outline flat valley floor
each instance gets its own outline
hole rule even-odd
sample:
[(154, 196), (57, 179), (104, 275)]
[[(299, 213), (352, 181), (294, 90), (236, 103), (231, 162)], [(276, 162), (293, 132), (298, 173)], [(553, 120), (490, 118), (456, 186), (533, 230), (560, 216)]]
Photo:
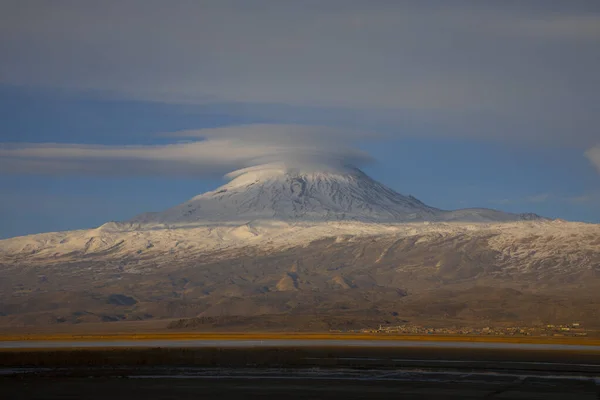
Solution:
[(153, 347), (121, 348), (111, 347), (110, 341), (96, 348), (5, 348), (0, 351), (0, 385), (3, 399), (178, 399), (336, 399), (479, 399), (483, 398), (516, 399), (600, 399), (600, 349), (596, 346), (536, 347), (532, 345), (495, 347), (469, 346), (461, 343), (421, 346), (416, 342), (410, 346), (373, 346), (341, 345), (337, 343), (296, 346), (278, 346), (266, 339), (260, 346)]

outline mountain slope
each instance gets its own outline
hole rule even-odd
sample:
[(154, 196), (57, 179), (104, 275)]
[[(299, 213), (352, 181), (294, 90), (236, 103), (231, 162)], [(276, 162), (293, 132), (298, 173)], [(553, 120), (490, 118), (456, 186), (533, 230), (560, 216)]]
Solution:
[[(441, 210), (389, 189), (356, 169), (327, 168), (295, 169), (272, 165), (237, 171), (228, 184), (163, 212), (142, 215), (127, 222), (110, 222), (95, 229), (41, 234), (0, 240), (0, 325), (10, 326), (167, 318), (228, 316), (241, 319), (238, 327), (247, 326), (250, 317), (266, 322), (255, 329), (268, 327), (269, 318), (313, 319), (316, 314), (330, 322), (330, 315), (360, 327), (385, 322), (389, 318), (434, 320), (450, 318), (464, 324), (498, 320), (521, 322), (540, 317), (545, 321), (561, 321), (566, 312), (580, 312), (580, 321), (594, 321), (600, 300), (597, 295), (600, 284), (600, 225), (549, 221), (533, 214), (517, 215), (489, 209)], [(292, 321), (291, 329), (306, 329)], [(131, 304), (123, 304), (113, 299), (125, 299)], [(553, 314), (559, 305), (562, 314)]]
[(267, 219), (277, 220), (322, 221), (348, 220), (391, 223), (398, 222), (438, 221), (501, 222), (537, 218), (534, 214), (529, 217), (485, 209), (469, 209), (454, 211), (446, 211), (431, 207), (411, 196), (404, 196), (375, 181), (356, 168), (347, 168), (308, 170), (290, 169), (280, 165), (264, 165), (238, 171), (232, 175), (233, 181), (213, 191), (199, 195), (184, 203), (163, 212), (142, 214), (128, 222), (136, 224), (150, 224), (181, 225), (209, 222), (242, 222)]
[[(314, 317), (330, 321), (340, 318), (340, 325), (322, 329), (348, 329), (344, 322), (353, 321), (357, 328), (374, 327), (386, 321), (437, 322), (445, 325), (496, 324), (567, 323), (578, 321), (590, 326), (597, 324), (600, 299), (600, 225), (554, 221), (527, 221), (491, 224), (448, 223), (380, 224), (332, 221), (307, 224), (263, 223), (237, 227), (206, 227), (112, 231), (107, 227), (95, 230), (38, 235), (0, 241), (0, 326), (13, 326), (186, 317), (232, 318), (232, 325), (218, 326), (214, 329), (310, 329)], [(113, 302), (114, 298), (134, 299), (137, 303), (130, 305)], [(274, 326), (272, 318), (280, 318)]]
[(96, 257), (115, 258), (128, 256), (139, 258), (151, 254), (180, 254), (184, 252), (196, 254), (248, 246), (275, 247), (289, 247), (320, 238), (343, 236), (373, 236), (398, 232), (410, 235), (425, 232), (483, 229), (485, 224), (474, 223), (516, 222), (524, 219), (544, 221), (534, 214), (520, 215), (485, 209), (471, 209), (447, 211), (428, 206), (411, 196), (404, 196), (373, 180), (359, 170), (350, 168), (299, 170), (285, 168), (279, 165), (265, 165), (235, 172), (230, 182), (214, 191), (199, 195), (185, 203), (162, 212), (144, 214), (126, 222), (110, 222), (96, 229), (33, 235), (0, 241), (0, 264), (4, 258), (10, 263), (36, 260), (52, 264), (69, 260)]

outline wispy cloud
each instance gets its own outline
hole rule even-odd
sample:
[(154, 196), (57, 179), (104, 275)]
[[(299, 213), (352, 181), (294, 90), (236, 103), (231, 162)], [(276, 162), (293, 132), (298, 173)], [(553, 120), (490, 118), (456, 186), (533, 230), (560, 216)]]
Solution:
[(351, 129), (344, 129), (332, 127), (291, 124), (245, 124), (220, 127), (170, 132), (159, 134), (159, 136), (177, 138), (195, 138), (227, 140), (235, 140), (239, 142), (251, 143), (256, 142), (284, 143), (292, 145), (312, 145), (316, 143), (320, 145), (325, 142), (338, 144), (342, 141), (349, 141), (380, 138), (384, 136), (373, 132), (368, 132)]
[(529, 196), (525, 197), (525, 202), (532, 203), (542, 203), (547, 201), (550, 197), (550, 195), (546, 193), (542, 194), (541, 194)]
[[(361, 137), (360, 132), (351, 132), (346, 136), (342, 131), (324, 127), (287, 125), (244, 125), (212, 129), (176, 132), (167, 135), (196, 139), (188, 142), (153, 146), (111, 146), (45, 143), (41, 144), (5, 144), (0, 147), (0, 170), (4, 173), (28, 173), (59, 174), (70, 173), (122, 175), (187, 175), (200, 176), (224, 174), (233, 170), (266, 163), (281, 162), (288, 164), (316, 164), (336, 167), (347, 164), (360, 165), (370, 161), (370, 156), (351, 147), (352, 139)], [(335, 140), (336, 135), (344, 135), (345, 143)]]
[(551, 202), (574, 204), (600, 204), (600, 190), (592, 191), (594, 190), (577, 195), (552, 195), (547, 193), (535, 195), (513, 198), (507, 198), (488, 201), (493, 204), (502, 205), (534, 204), (539, 204), (553, 201)]
[(570, 197), (567, 199), (570, 203), (575, 204), (595, 204), (600, 206), (600, 190), (595, 191), (591, 191), (577, 196)]
[(506, 198), (502, 199), (495, 199), (488, 201), (493, 204), (504, 205), (514, 204), (518, 202), (516, 199), (513, 199)]
[(600, 145), (595, 147), (594, 147), (586, 151), (585, 155), (596, 168), (600, 174)]
[(490, 201), (490, 203), (501, 205), (519, 204), (534, 203), (543, 203), (550, 200), (553, 197), (547, 193), (541, 193), (543, 194), (538, 194), (517, 198), (508, 198), (493, 200)]

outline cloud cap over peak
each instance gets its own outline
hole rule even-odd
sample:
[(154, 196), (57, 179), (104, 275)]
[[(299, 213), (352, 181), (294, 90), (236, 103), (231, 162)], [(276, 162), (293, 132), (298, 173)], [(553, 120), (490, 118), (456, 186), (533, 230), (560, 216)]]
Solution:
[(332, 166), (361, 165), (371, 160), (369, 155), (350, 146), (351, 141), (361, 137), (360, 132), (351, 132), (345, 137), (342, 130), (324, 127), (292, 125), (274, 125), (262, 124), (225, 127), (168, 133), (163, 135), (192, 138), (197, 140), (164, 145), (128, 146), (112, 146), (44, 143), (38, 144), (5, 144), (0, 147), (0, 170), (6, 173), (62, 174), (143, 175), (166, 175), (207, 176), (222, 175), (233, 170), (269, 163), (300, 164), (320, 164)]

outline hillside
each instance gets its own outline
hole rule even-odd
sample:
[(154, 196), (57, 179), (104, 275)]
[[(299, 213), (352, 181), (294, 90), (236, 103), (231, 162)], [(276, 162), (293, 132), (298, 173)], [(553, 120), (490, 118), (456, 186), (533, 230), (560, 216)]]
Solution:
[(238, 171), (229, 183), (164, 212), (145, 214), (126, 222), (110, 222), (96, 229), (33, 235), (0, 241), (0, 326), (17, 326), (199, 317), (209, 322), (205, 329), (255, 329), (316, 330), (406, 321), (446, 324), (522, 324), (561, 322), (575, 318), (589, 325), (597, 325), (600, 300), (600, 225), (547, 220), (532, 214), (517, 215), (489, 209), (441, 210), (389, 189), (355, 169), (307, 170), (280, 169), (277, 165)]

